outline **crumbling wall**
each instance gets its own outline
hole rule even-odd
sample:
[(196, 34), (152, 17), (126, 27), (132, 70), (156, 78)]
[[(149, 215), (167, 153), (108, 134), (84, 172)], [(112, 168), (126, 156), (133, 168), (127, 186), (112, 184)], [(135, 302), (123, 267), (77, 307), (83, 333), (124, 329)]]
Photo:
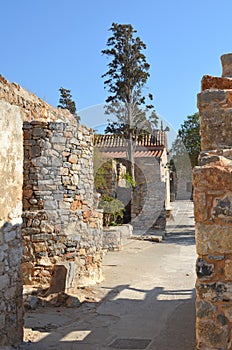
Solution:
[(24, 283), (39, 283), (43, 285), (50, 282), (52, 275), (60, 276), (53, 271), (64, 270), (57, 268), (61, 265), (65, 266), (67, 276), (72, 275), (71, 282), (66, 285), (66, 289), (73, 288), (79, 285), (85, 285), (95, 283), (101, 280), (102, 241), (102, 213), (97, 211), (94, 201), (93, 148), (93, 130), (78, 124), (76, 119), (67, 110), (54, 108), (41, 99), (22, 88), (17, 84), (8, 82), (5, 78), (0, 76), (0, 99), (20, 108), (23, 120), (24, 138), (24, 167), (23, 202), (23, 271)]
[(22, 341), (23, 335), (23, 323), (22, 290), (21, 257), (22, 253), (21, 245), (22, 243), (21, 233), (22, 195), (23, 171), (23, 147), (22, 118), (20, 108), (13, 106), (3, 101), (0, 101), (0, 180), (1, 184), (0, 189), (0, 302), (0, 346), (9, 345), (17, 345)]
[(202, 91), (198, 96), (198, 105), (200, 114), (202, 151), (200, 157), (200, 166), (196, 167), (193, 174), (196, 233), (196, 245), (198, 257), (196, 266), (197, 274), (196, 290), (197, 294), (196, 311), (196, 326), (197, 348), (203, 350), (232, 349), (232, 232), (232, 106), (232, 80), (224, 75), (232, 77), (232, 55), (222, 56), (223, 70), (223, 78), (218, 78), (207, 76), (202, 78)]

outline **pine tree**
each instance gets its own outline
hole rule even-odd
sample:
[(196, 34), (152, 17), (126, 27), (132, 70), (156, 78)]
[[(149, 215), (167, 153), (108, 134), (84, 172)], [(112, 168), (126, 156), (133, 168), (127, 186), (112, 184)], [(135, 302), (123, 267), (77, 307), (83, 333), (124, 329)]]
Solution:
[[(109, 122), (105, 132), (122, 134), (127, 141), (127, 153), (130, 166), (129, 171), (133, 180), (135, 180), (134, 169), (134, 154), (136, 142), (141, 135), (145, 133), (151, 133), (158, 123), (158, 119), (153, 106), (150, 102), (153, 98), (152, 94), (144, 95), (143, 90), (150, 75), (149, 70), (150, 66), (147, 62), (143, 51), (146, 47), (139, 37), (135, 36), (136, 30), (134, 30), (131, 24), (121, 24), (113, 23), (110, 29), (112, 35), (107, 42), (107, 49), (102, 50), (102, 54), (112, 59), (108, 66), (108, 71), (102, 77), (106, 78), (103, 85), (108, 89), (109, 95), (106, 100), (106, 113), (116, 116), (117, 122)], [(146, 103), (146, 97), (148, 98), (149, 104)]]
[(74, 116), (77, 120), (79, 123), (80, 118), (76, 113), (76, 105), (74, 101), (72, 99), (71, 90), (66, 89), (62, 87), (58, 90), (60, 91), (60, 96), (59, 103), (61, 103), (57, 106), (58, 108), (67, 109), (71, 112), (70, 113), (74, 115)]

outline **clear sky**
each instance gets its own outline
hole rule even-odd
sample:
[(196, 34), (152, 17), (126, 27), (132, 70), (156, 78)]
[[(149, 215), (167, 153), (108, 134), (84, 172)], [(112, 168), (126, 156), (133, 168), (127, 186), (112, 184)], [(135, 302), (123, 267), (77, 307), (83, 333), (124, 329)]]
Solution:
[(58, 104), (60, 86), (70, 89), (79, 110), (88, 109), (87, 113), (83, 113), (82, 122), (90, 126), (94, 126), (100, 124), (104, 121), (94, 106), (103, 104), (107, 95), (101, 76), (107, 69), (107, 59), (101, 55), (101, 50), (105, 48), (107, 39), (110, 34), (109, 29), (112, 22), (123, 23), (130, 23), (138, 32), (138, 36), (147, 44), (146, 57), (151, 66), (150, 72), (151, 76), (147, 83), (149, 91), (153, 93), (156, 111), (167, 121), (173, 125), (174, 129), (178, 129), (187, 116), (197, 112), (196, 95), (200, 90), (200, 82), (203, 75), (207, 74), (221, 76), (220, 54), (232, 52), (232, 0), (196, 0), (192, 1), (180, 0), (119, 0), (115, 1), (105, 0), (0, 0), (1, 19), (0, 24), (1, 41), (0, 60), (0, 73), (9, 80), (16, 82), (54, 106)]

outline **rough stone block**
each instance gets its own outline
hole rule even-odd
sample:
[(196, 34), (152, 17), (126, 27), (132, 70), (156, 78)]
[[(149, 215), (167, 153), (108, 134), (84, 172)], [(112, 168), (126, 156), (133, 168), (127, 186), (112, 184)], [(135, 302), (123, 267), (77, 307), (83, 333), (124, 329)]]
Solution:
[(230, 253), (232, 252), (232, 226), (224, 226), (211, 224), (211, 225), (196, 223), (196, 247), (198, 255), (209, 255), (217, 253), (221, 254)]
[(225, 77), (232, 77), (232, 55), (230, 52), (229, 54), (225, 54), (221, 56), (222, 70), (222, 76)]
[(59, 143), (64, 144), (66, 143), (66, 138), (62, 136), (56, 135), (51, 138), (51, 143), (56, 144), (61, 144)]
[(227, 77), (215, 77), (207, 75), (204, 75), (201, 82), (201, 87), (202, 91), (209, 89), (223, 90), (228, 89), (232, 89), (232, 79)]
[(210, 320), (204, 321), (198, 320), (197, 323), (197, 340), (198, 344), (197, 349), (201, 350), (212, 349), (228, 349), (229, 339), (230, 334), (228, 326), (222, 326), (218, 323), (213, 321), (208, 321)]
[(16, 232), (13, 228), (12, 230), (4, 233), (4, 241), (7, 243), (14, 240), (16, 237)]
[(48, 211), (49, 210), (56, 210), (58, 209), (58, 205), (57, 201), (53, 200), (47, 200), (44, 204), (44, 209)]
[(48, 292), (48, 294), (50, 294), (62, 292), (67, 292), (71, 289), (72, 289), (76, 286), (75, 284), (76, 270), (76, 266), (74, 262), (70, 262), (66, 263), (58, 264), (54, 266), (51, 280), (50, 285)]
[(228, 281), (232, 281), (232, 260), (227, 259), (225, 262), (225, 279)]
[(199, 280), (196, 284), (196, 288), (198, 300), (203, 300), (208, 301), (213, 303), (217, 302), (221, 302), (223, 301), (228, 302), (232, 300), (232, 283), (230, 282), (222, 282), (218, 281), (218, 282), (205, 283), (200, 283), (200, 281)]
[[(195, 167), (193, 173), (193, 185), (197, 190), (196, 194), (199, 193), (203, 193), (207, 194), (208, 191), (222, 191), (225, 195), (227, 191), (230, 192), (231, 190), (231, 184), (232, 178), (231, 171), (231, 167), (227, 166), (228, 167), (223, 167), (216, 165), (207, 165), (209, 166)], [(196, 204), (195, 209), (201, 202), (201, 198), (196, 197)]]
[(10, 280), (8, 275), (7, 274), (3, 274), (5, 275), (0, 276), (0, 291), (7, 289), (10, 285)]
[(228, 308), (228, 305), (224, 306), (223, 308), (225, 315), (229, 321), (230, 322), (232, 322), (232, 307), (229, 306)]
[[(232, 91), (227, 93), (227, 101), (228, 105), (228, 109), (220, 108), (215, 106), (208, 110), (208, 109), (200, 112), (201, 116), (201, 147), (202, 151), (208, 150), (232, 148), (232, 116), (231, 112), (232, 104)], [(214, 131), (217, 130), (217, 132)]]
[(76, 164), (78, 161), (78, 156), (74, 154), (71, 154), (68, 159), (69, 163), (74, 164)]
[(202, 258), (198, 258), (196, 264), (196, 271), (198, 278), (202, 280), (207, 279), (212, 277), (215, 271), (214, 266), (214, 264), (210, 264), (206, 262), (206, 260)]
[(215, 315), (217, 311), (217, 307), (211, 303), (207, 301), (200, 300), (196, 302), (196, 316), (201, 319), (207, 318), (205, 319), (210, 319), (214, 318)]

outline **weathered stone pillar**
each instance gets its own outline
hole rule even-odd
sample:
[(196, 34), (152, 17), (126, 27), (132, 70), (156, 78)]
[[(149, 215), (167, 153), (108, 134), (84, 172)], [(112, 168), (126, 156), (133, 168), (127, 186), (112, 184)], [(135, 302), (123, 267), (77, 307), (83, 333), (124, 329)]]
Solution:
[(232, 54), (222, 56), (223, 72), (223, 78), (204, 76), (202, 80), (202, 91), (198, 96), (198, 105), (200, 114), (202, 151), (200, 157), (200, 165), (194, 169), (193, 175), (196, 233), (196, 245), (198, 257), (196, 266), (197, 274), (196, 290), (197, 294), (196, 309), (196, 327), (197, 349), (206, 350), (232, 349), (232, 81), (230, 77), (232, 72)]
[(0, 100), (0, 346), (11, 345), (18, 345), (23, 339), (22, 275), (21, 270), (22, 243), (21, 232), (22, 196), (23, 170), (23, 149), (22, 118), (21, 113), (19, 108), (11, 105), (8, 103)]

